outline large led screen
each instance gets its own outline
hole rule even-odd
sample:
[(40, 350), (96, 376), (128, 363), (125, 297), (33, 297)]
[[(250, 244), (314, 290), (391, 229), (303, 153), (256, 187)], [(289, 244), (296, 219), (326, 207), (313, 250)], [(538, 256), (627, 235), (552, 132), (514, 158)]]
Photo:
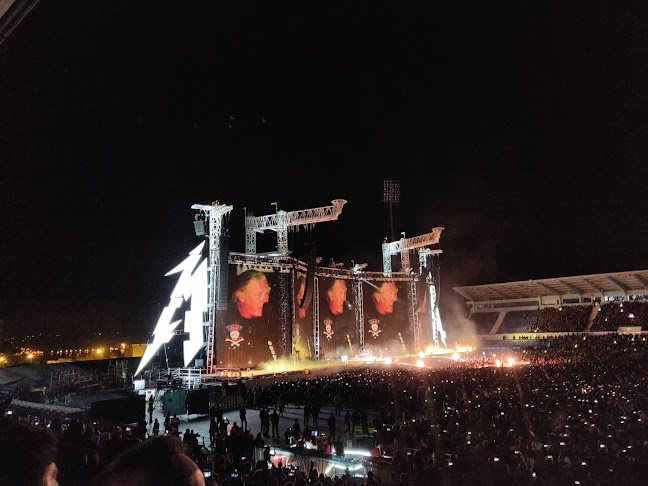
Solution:
[(294, 317), (292, 335), (292, 345), (293, 353), (300, 359), (309, 359), (314, 357), (313, 310), (312, 299), (304, 304), (304, 308), (299, 306), (305, 294), (306, 288), (306, 275), (302, 272), (296, 272), (294, 283), (294, 295), (293, 299), (294, 311)]
[(281, 332), (279, 278), (278, 273), (270, 269), (241, 264), (229, 265), (229, 299), (226, 311), (219, 311), (217, 323), (216, 350), (216, 360), (218, 367), (235, 368), (246, 368), (255, 367), (280, 355), (280, 342)]
[(371, 350), (374, 355), (392, 356), (401, 355), (413, 352), (413, 337), (409, 327), (408, 311), (409, 307), (407, 288), (408, 283), (404, 282), (382, 281), (364, 281), (363, 285), (364, 307), (364, 341), (365, 349)]
[(343, 279), (336, 279), (329, 277), (318, 277), (319, 289), (319, 325), (320, 357), (327, 358), (333, 358), (345, 355), (352, 355), (357, 353), (357, 341), (355, 329), (355, 314), (351, 302), (351, 282)]

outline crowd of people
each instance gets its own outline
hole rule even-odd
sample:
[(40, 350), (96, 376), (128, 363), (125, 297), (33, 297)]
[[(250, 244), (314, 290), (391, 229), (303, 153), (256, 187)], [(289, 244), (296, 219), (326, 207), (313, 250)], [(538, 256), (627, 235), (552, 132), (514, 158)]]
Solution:
[(552, 307), (543, 308), (531, 330), (535, 332), (580, 332), (584, 331), (587, 325), (592, 309), (592, 305), (578, 305), (574, 306), (562, 306), (558, 308)]
[[(346, 473), (331, 477), (311, 466), (298, 470), (271, 462), (270, 447), (273, 437), (302, 448), (309, 439), (323, 456), (344, 456), (346, 439), (358, 434), (371, 438), (371, 454), (391, 467), (391, 484), (406, 485), (444, 484), (595, 485), (613, 484), (643, 484), (643, 465), (648, 464), (648, 343), (643, 335), (580, 335), (546, 340), (540, 349), (519, 350), (515, 366), (494, 367), (480, 359), (454, 362), (433, 369), (399, 366), (365, 367), (317, 378), (278, 382), (250, 388), (236, 422), (232, 423), (220, 413), (212, 413), (208, 442), (189, 429), (183, 433), (165, 423), (155, 438), (148, 427), (131, 429), (72, 420), (40, 421), (34, 417), (9, 420), (44, 427), (61, 449), (56, 460), (60, 485), (123, 483), (109, 481), (133, 465), (133, 457), (145, 457), (157, 448), (186, 458), (175, 462), (196, 484), (300, 486), (378, 484), (376, 477), (357, 479)], [(278, 431), (278, 419), (288, 406), (300, 412), (289, 429)], [(250, 430), (246, 423), (251, 414), (259, 414), (261, 430)], [(14, 436), (2, 438), (3, 451), (11, 447)], [(49, 464), (41, 464), (44, 475)]]
[(648, 329), (648, 303), (641, 301), (628, 301), (624, 302), (613, 302), (601, 305), (592, 325), (591, 331), (615, 331), (620, 327), (641, 327), (644, 329)]

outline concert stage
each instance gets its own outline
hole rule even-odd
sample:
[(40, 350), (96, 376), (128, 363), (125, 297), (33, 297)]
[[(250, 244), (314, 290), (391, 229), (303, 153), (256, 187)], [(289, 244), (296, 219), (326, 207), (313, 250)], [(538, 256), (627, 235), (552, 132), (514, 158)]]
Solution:
[[(313, 370), (343, 363), (394, 360), (401, 356), (417, 355), (430, 347), (436, 351), (445, 350), (445, 337), (438, 310), (438, 261), (441, 250), (428, 248), (438, 243), (443, 228), (435, 228), (429, 234), (382, 243), (383, 271), (367, 271), (364, 264), (342, 269), (340, 265), (320, 266), (313, 247), (307, 248), (305, 261), (294, 258), (288, 248), (287, 230), (338, 219), (346, 200), (332, 200), (332, 206), (289, 212), (279, 210), (274, 214), (258, 217), (246, 215), (246, 253), (230, 252), (226, 217), (233, 207), (219, 204), (191, 206), (197, 211), (194, 223), (196, 234), (203, 240), (186, 259), (167, 274), (177, 276), (177, 284), (171, 295), (169, 305), (164, 308), (136, 373), (140, 374), (155, 357), (163, 354), (168, 363), (166, 347), (176, 341), (182, 348), (185, 368), (201, 369), (216, 379), (236, 376), (249, 378), (279, 371)], [(274, 230), (277, 234), (277, 251), (256, 253), (256, 234)], [(400, 271), (392, 271), (392, 259), (400, 262)]]

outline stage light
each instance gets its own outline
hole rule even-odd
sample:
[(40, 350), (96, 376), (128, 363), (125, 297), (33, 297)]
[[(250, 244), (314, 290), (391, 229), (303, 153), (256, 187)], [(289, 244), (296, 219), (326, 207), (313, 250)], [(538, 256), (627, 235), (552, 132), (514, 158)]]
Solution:
[(196, 236), (202, 236), (206, 235), (205, 221), (204, 216), (202, 213), (203, 212), (199, 212), (195, 215), (194, 226)]
[(386, 357), (385, 359), (385, 363), (387, 364), (391, 364), (392, 362), (392, 358), (390, 357)]
[(434, 350), (433, 346), (428, 346), (427, 348), (426, 346), (425, 353), (428, 355), (432, 354)]
[(139, 374), (148, 363), (154, 356), (163, 344), (169, 342), (174, 334), (175, 329), (182, 320), (171, 321), (177, 309), (181, 307), (182, 303), (190, 298), (193, 292), (192, 283), (193, 272), (201, 259), (201, 255), (204, 242), (203, 242), (195, 248), (184, 261), (166, 274), (166, 276), (181, 272), (179, 279), (171, 295), (169, 305), (164, 308), (153, 333), (154, 337), (153, 342), (147, 345), (146, 349), (137, 369), (135, 375)]
[(511, 357), (509, 357), (507, 361), (508, 361), (509, 366), (513, 366), (515, 363), (515, 358)]
[(498, 359), (497, 360), (496, 358), (495, 363), (497, 367), (501, 367), (502, 365), (502, 361)]
[(416, 362), (416, 366), (420, 368), (424, 367), (424, 364), (422, 360), (417, 360)]
[(423, 352), (419, 352), (418, 355), (419, 358), (423, 358), (425, 357), (425, 353)]
[(458, 361), (460, 357), (459, 353), (455, 352), (452, 354), (452, 358), (454, 361)]

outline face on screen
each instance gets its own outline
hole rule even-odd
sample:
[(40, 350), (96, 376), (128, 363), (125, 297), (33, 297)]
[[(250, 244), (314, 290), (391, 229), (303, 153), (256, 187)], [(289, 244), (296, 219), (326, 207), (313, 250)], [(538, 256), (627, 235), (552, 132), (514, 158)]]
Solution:
[(261, 273), (261, 277), (252, 279), (239, 290), (236, 291), (237, 305), (241, 316), (245, 318), (254, 318), (263, 316), (263, 305), (269, 301), (270, 288), (265, 277)]
[(332, 286), (327, 292), (327, 296), (330, 309), (333, 314), (342, 314), (344, 302), (346, 301), (346, 295), (347, 291), (346, 284), (343, 280), (336, 280)]
[(381, 314), (389, 314), (393, 313), (393, 308), (394, 304), (397, 300), (397, 293), (398, 291), (395, 283), (391, 282), (384, 282), (379, 289), (373, 294), (376, 310)]

